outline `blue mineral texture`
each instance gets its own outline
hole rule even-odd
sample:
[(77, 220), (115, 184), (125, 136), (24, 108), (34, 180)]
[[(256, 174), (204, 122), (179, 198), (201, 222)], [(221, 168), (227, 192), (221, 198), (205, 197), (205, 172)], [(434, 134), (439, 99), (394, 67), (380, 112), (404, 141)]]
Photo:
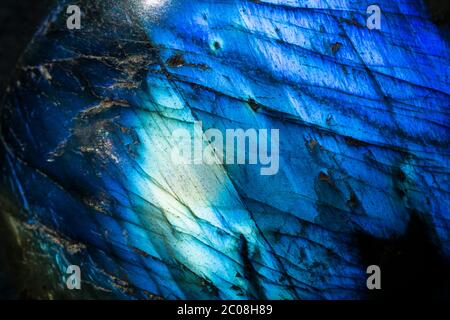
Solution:
[[(379, 28), (370, 26), (369, 0), (79, 0), (81, 28), (68, 28), (72, 1), (58, 1), (22, 55), (1, 104), (0, 184), (1, 222), (9, 231), (9, 240), (1, 245), (16, 251), (16, 271), (25, 273), (16, 290), (31, 298), (194, 299), (358, 299), (404, 297), (450, 297), (450, 182), (449, 178), (450, 48), (448, 24), (430, 13), (429, 0), (377, 0), (381, 15)], [(191, 132), (207, 147), (214, 142), (204, 137), (208, 128), (224, 133), (230, 129), (279, 129), (279, 167), (276, 174), (261, 175), (263, 164), (224, 163), (179, 165), (171, 157), (176, 140), (172, 133), (180, 129)], [(382, 290), (367, 290), (367, 267), (377, 264), (382, 272)], [(66, 269), (73, 264), (81, 269), (81, 290), (68, 290)], [(203, 132), (193, 129), (201, 121)]]

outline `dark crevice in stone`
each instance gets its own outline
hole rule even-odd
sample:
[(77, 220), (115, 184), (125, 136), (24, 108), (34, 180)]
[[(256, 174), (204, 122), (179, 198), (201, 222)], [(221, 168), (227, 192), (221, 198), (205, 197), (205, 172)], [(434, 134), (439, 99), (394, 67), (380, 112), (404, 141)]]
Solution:
[(377, 265), (381, 268), (381, 290), (367, 290), (367, 297), (371, 299), (415, 299), (419, 298), (426, 299), (450, 299), (450, 262), (444, 258), (440, 249), (433, 241), (433, 235), (430, 231), (426, 222), (417, 212), (413, 212), (405, 233), (401, 236), (389, 239), (381, 239), (365, 234), (360, 233), (356, 235), (357, 241), (363, 264), (366, 266)]
[(425, 2), (427, 6), (433, 22), (437, 25), (440, 26), (449, 26), (450, 21), (449, 16), (450, 18), (450, 2), (448, 1), (436, 0), (425, 0)]
[(249, 284), (249, 290), (250, 295), (255, 297), (256, 299), (260, 299), (264, 300), (266, 297), (263, 289), (260, 285), (257, 272), (254, 267), (250, 259), (249, 254), (248, 245), (247, 241), (242, 234), (240, 237), (240, 252), (243, 260), (244, 272), (244, 277), (248, 280)]
[(424, 0), (426, 5), (432, 21), (435, 25), (439, 27), (441, 33), (447, 41), (450, 41), (450, 1), (436, 0)]

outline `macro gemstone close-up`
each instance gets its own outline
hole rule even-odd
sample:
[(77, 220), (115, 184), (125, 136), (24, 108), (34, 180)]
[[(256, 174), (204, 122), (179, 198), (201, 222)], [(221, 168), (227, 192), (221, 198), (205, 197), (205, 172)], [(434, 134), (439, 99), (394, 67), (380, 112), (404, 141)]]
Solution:
[[(432, 0), (378, 0), (375, 6), (367, 0), (85, 0), (73, 1), (57, 0), (17, 63), (0, 104), (0, 221), (5, 231), (0, 240), (16, 275), (8, 277), (8, 290), (0, 283), (0, 294), (43, 299), (77, 298), (82, 299), (361, 299), (407, 297), (450, 298), (450, 199), (449, 168), (450, 58), (448, 25), (432, 13)], [(370, 288), (370, 270), (381, 271), (381, 288)], [(69, 278), (74, 270), (78, 279)]]

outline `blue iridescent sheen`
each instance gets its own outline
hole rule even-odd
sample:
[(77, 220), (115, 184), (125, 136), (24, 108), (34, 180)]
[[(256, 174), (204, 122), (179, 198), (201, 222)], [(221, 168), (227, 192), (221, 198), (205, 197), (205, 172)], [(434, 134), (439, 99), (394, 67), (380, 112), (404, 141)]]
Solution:
[[(61, 273), (54, 276), (62, 279), (68, 264), (80, 265), (86, 285), (100, 288), (118, 298), (214, 299), (354, 299), (366, 297), (366, 266), (354, 235), (362, 233), (378, 239), (389, 239), (403, 235), (413, 214), (426, 221), (435, 243), (444, 257), (450, 258), (449, 213), (449, 44), (429, 16), (423, 1), (381, 0), (382, 30), (369, 30), (366, 26), (368, 1), (359, 0), (159, 1), (85, 1), (79, 1), (83, 14), (81, 30), (67, 30), (65, 10), (70, 1), (59, 1), (28, 47), (18, 67), (16, 80), (10, 87), (2, 111), (2, 187), (15, 194), (23, 209), (14, 216), (19, 229), (32, 230), (37, 243)], [(202, 121), (204, 128), (280, 128), (280, 172), (274, 176), (261, 176), (257, 165), (178, 166), (170, 162), (171, 132), (178, 128), (192, 128), (194, 121)]]

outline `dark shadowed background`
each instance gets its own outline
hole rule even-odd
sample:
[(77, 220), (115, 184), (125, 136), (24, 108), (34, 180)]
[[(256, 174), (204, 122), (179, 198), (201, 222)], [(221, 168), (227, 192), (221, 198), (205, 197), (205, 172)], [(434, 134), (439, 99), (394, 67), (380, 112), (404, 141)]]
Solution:
[[(0, 0), (0, 102), (4, 93), (5, 87), (17, 61), (23, 51), (35, 32), (40, 23), (49, 11), (54, 0)], [(17, 284), (20, 265), (18, 262), (21, 258), (20, 249), (13, 244), (16, 242), (11, 240), (13, 236), (10, 230), (6, 226), (2, 212), (0, 212), (0, 299), (24, 297), (22, 293), (17, 291)], [(0, 203), (0, 209), (4, 207)]]
[(0, 3), (0, 96), (3, 94), (4, 86), (18, 58), (23, 51), (36, 30), (39, 24), (48, 12), (53, 0), (1, 0)]

